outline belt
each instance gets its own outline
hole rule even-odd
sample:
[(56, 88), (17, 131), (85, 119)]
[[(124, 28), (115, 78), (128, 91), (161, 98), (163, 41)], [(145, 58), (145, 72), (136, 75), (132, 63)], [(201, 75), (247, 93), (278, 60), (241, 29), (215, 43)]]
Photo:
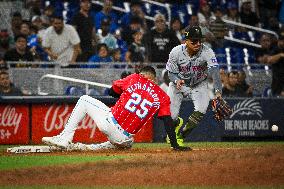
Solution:
[(118, 128), (123, 130), (123, 134), (127, 136), (127, 137), (131, 137), (132, 135), (123, 129), (118, 123), (116, 119), (112, 116), (110, 117), (113, 123), (118, 126)]

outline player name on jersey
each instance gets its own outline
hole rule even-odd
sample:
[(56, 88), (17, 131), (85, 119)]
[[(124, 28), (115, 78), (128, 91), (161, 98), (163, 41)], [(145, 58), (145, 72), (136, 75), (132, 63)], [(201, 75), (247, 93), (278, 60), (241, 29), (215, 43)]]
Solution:
[(143, 85), (139, 82), (136, 83), (128, 87), (127, 90), (130, 93), (132, 93), (136, 91), (137, 90), (143, 90), (147, 92), (148, 92), (148, 93), (153, 99), (152, 106), (155, 107), (159, 108), (160, 106), (159, 98), (158, 96), (152, 88), (153, 86), (154, 85), (150, 83), (149, 86), (147, 82), (147, 84), (143, 84)]

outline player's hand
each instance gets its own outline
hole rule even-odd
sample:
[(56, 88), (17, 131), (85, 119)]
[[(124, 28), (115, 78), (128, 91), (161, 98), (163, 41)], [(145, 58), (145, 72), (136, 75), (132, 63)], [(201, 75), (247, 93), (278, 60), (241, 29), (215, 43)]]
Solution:
[(178, 80), (176, 81), (177, 89), (180, 90), (182, 86), (183, 84), (184, 86), (185, 81), (183, 80)]
[(216, 92), (215, 94), (215, 98), (222, 98), (222, 96), (220, 92)]
[(178, 146), (180, 145), (172, 147), (171, 148), (175, 151), (190, 151), (193, 150), (189, 147), (183, 146)]

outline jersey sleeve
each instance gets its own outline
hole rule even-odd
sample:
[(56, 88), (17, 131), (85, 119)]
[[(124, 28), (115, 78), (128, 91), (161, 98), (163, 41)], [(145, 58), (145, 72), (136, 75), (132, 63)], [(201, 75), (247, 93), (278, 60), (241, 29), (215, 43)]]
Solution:
[(158, 117), (171, 115), (170, 110), (170, 100), (169, 95), (168, 97), (165, 93), (164, 98), (165, 99), (163, 103), (162, 101), (158, 114)]
[(178, 51), (177, 47), (176, 47), (172, 49), (169, 55), (169, 57), (168, 61), (166, 65), (166, 69), (171, 72), (174, 73), (179, 73), (178, 62)]
[(127, 86), (127, 83), (135, 77), (134, 74), (132, 74), (122, 79), (117, 80), (113, 81), (112, 87), (115, 93), (116, 92), (118, 94), (122, 94), (123, 91), (125, 86)]
[(204, 54), (203, 57), (204, 55), (206, 62), (207, 60), (207, 67), (209, 68), (219, 66), (217, 59), (215, 55), (215, 54), (212, 49), (209, 48)]

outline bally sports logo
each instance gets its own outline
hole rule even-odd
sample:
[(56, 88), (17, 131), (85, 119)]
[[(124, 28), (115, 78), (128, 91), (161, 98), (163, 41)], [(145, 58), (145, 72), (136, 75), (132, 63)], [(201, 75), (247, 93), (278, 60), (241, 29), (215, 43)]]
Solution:
[(22, 117), (22, 113), (17, 112), (15, 108), (16, 107), (9, 106), (5, 106), (5, 109), (4, 107), (3, 112), (0, 112), (0, 127), (14, 127), (14, 134), (16, 134), (20, 126), (21, 121)]
[[(47, 111), (44, 118), (44, 129), (46, 132), (50, 132), (54, 130), (58, 130), (63, 129), (68, 120), (68, 119), (70, 116), (73, 108), (72, 107), (71, 109), (69, 105), (56, 105), (54, 104), (50, 106)], [(79, 123), (77, 129), (91, 129), (91, 132), (90, 137), (93, 137), (95, 133), (96, 127), (96, 125), (90, 116), (85, 116), (83, 120), (80, 122)]]
[(233, 109), (233, 113), (230, 116), (230, 118), (232, 118), (236, 115), (245, 116), (243, 115), (247, 116), (256, 115), (260, 118), (263, 116), (263, 112), (260, 103), (254, 99), (247, 99), (234, 105)]

